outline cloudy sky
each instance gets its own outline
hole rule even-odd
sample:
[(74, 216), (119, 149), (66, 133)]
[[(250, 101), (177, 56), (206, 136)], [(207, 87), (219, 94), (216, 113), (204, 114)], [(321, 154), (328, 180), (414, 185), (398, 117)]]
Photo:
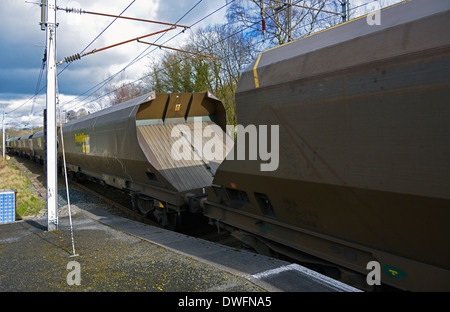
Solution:
[[(7, 124), (19, 127), (42, 125), (42, 112), (45, 107), (45, 100), (46, 70), (39, 87), (40, 95), (33, 98), (37, 85), (45, 47), (45, 31), (40, 30), (40, 5), (28, 3), (23, 0), (1, 0), (0, 17), (0, 115), (4, 110), (8, 113)], [(58, 67), (58, 89), (63, 110), (78, 109), (83, 106), (83, 100), (96, 89), (90, 90), (109, 77), (126, 68), (121, 77), (132, 81), (143, 76), (148, 69), (149, 58), (145, 57), (133, 64), (129, 64), (141, 55), (157, 58), (161, 50), (136, 42), (132, 42), (114, 48), (86, 56), (67, 67), (65, 63)], [(89, 14), (77, 14), (57, 11), (57, 59), (62, 60), (67, 57), (83, 51), (87, 52), (167, 28), (168, 26), (118, 19), (94, 42), (88, 46), (114, 19), (109, 17), (98, 16)], [(80, 8), (87, 11), (118, 15), (128, 7), (122, 15), (139, 18), (174, 23), (180, 19), (179, 25), (191, 25), (228, 3), (227, 0), (79, 0), (57, 0), (57, 6), (61, 8)], [(161, 38), (157, 35), (144, 39), (149, 41), (176, 47), (186, 39), (190, 32), (208, 24), (225, 22), (226, 6), (182, 34), (182, 27), (169, 31)], [(357, 7), (372, 0), (351, 0), (351, 6)], [(353, 11), (354, 15), (362, 14), (370, 7), (364, 6)], [(379, 0), (384, 5), (399, 2), (399, 0)], [(176, 35), (175, 38), (166, 43), (164, 42)], [(40, 0), (29, 0), (29, 2), (40, 2)]]

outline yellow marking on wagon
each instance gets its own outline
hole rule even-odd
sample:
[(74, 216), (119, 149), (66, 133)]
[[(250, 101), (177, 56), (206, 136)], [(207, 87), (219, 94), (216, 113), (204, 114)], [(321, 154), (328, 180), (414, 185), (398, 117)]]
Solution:
[(75, 143), (76, 143), (82, 147), (82, 153), (87, 154), (91, 153), (90, 152), (89, 135), (87, 134), (81, 133), (77, 133), (79, 134), (75, 134)]

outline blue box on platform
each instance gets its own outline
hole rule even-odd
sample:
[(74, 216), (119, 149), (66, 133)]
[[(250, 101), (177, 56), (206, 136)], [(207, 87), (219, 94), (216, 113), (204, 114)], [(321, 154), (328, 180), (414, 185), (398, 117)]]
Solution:
[(8, 223), (13, 222), (15, 221), (16, 199), (15, 201), (16, 194), (16, 190), (6, 189), (0, 189), (0, 224), (3, 223)]

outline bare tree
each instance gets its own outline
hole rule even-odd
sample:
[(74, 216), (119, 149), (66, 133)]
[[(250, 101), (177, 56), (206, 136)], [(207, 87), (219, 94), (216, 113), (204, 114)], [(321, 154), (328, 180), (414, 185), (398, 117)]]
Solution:
[(225, 27), (221, 24), (200, 29), (187, 40), (189, 43), (180, 48), (187, 51), (219, 58), (217, 59), (195, 56), (191, 54), (179, 52), (168, 52), (158, 63), (154, 60), (150, 61), (148, 75), (150, 84), (157, 93), (168, 92), (197, 92), (209, 90), (215, 94), (224, 103), (227, 113), (229, 124), (236, 124), (234, 92), (240, 79), (241, 71), (247, 67), (256, 57), (260, 51), (256, 38), (247, 35), (243, 28), (239, 28), (232, 25)]
[(340, 11), (341, 4), (339, 0), (300, 0), (296, 1), (280, 0), (236, 0), (230, 7), (227, 13), (228, 20), (253, 30), (252, 34), (256, 36), (262, 37), (271, 44), (276, 44), (280, 45), (309, 34), (318, 29), (323, 28), (324, 23), (328, 27), (342, 21), (342, 17)]
[(123, 83), (121, 87), (115, 88), (111, 96), (111, 103), (112, 105), (116, 105), (124, 102), (128, 100), (132, 99), (145, 93), (147, 90), (143, 84), (131, 83), (125, 84), (127, 83)]
[(209, 62), (209, 73), (208, 77), (210, 88), (224, 104), (227, 111), (228, 123), (233, 124), (237, 123), (235, 111), (235, 92), (241, 76), (241, 72), (252, 63), (263, 48), (259, 43), (257, 38), (250, 36), (246, 33), (244, 28), (233, 25), (229, 25), (225, 27), (222, 25), (215, 25), (199, 30), (191, 42), (195, 43), (198, 51), (212, 55), (220, 59), (216, 61)]
[(100, 91), (100, 89), (92, 95), (97, 99), (88, 105), (90, 108), (95, 111), (104, 109), (110, 106), (119, 104), (143, 94), (148, 91), (145, 83), (141, 81), (137, 82), (130, 82), (123, 71), (118, 78), (119, 82), (113, 82), (113, 79), (109, 79), (105, 84), (105, 88)]

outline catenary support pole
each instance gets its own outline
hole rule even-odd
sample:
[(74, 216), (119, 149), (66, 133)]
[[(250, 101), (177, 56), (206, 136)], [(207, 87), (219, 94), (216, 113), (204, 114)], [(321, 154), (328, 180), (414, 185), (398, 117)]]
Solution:
[(58, 216), (57, 212), (58, 208), (57, 197), (57, 163), (56, 110), (56, 30), (57, 26), (56, 21), (56, 0), (47, 0), (47, 21), (46, 25), (47, 35), (47, 96), (46, 104), (47, 112), (47, 202), (48, 224), (48, 231), (58, 230)]

